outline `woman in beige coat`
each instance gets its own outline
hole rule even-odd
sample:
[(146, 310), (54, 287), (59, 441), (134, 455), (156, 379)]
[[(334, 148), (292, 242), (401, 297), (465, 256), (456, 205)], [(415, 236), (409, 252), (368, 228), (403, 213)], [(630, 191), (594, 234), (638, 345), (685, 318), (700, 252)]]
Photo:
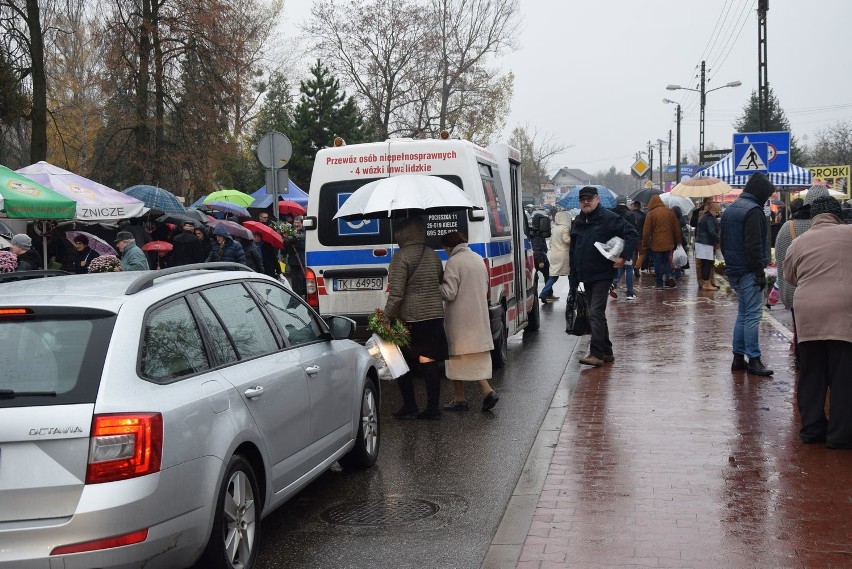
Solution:
[(490, 326), (488, 307), (489, 277), (482, 257), (468, 248), (466, 236), (460, 232), (452, 232), (442, 236), (441, 241), (448, 256), (440, 289), (445, 303), (445, 317), (444, 324), (448, 344), (449, 358), (446, 362), (445, 374), (453, 383), (455, 400), (442, 406), (447, 410), (461, 411), (469, 408), (465, 395), (464, 382), (469, 381), (478, 381), (483, 394), (482, 411), (490, 411), (500, 398), (487, 381), (492, 377), (491, 353), (493, 342)]
[(551, 228), (551, 235), (548, 254), (548, 258), (550, 265), (548, 278), (539, 296), (542, 303), (546, 303), (549, 298), (558, 298), (553, 296), (552, 289), (559, 276), (569, 276), (570, 267), (569, 259), (570, 243), (570, 233), (572, 217), (569, 211), (560, 211), (556, 213), (554, 223)]
[[(833, 197), (821, 197), (811, 204), (812, 225), (808, 231), (794, 239), (787, 250), (783, 273), (786, 281), (796, 287), (793, 299), (796, 321), (800, 368), (797, 392), (797, 402), (801, 419), (800, 439), (805, 443), (824, 443), (831, 448), (852, 449), (852, 316), (852, 299), (849, 294), (849, 284), (852, 280), (852, 265), (844, 255), (852, 246), (852, 227), (843, 223), (841, 206)], [(825, 414), (826, 394), (829, 393), (829, 418)]]

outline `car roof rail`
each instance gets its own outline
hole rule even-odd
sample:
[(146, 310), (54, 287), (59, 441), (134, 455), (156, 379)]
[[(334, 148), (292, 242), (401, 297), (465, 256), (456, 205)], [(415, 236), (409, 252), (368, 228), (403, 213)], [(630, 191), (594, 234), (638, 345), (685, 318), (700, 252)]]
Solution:
[(200, 263), (177, 266), (148, 272), (132, 282), (125, 292), (126, 295), (132, 295), (151, 287), (156, 279), (166, 276), (187, 272), (201, 270), (236, 270), (251, 271), (252, 269), (243, 264), (232, 262), (211, 262), (207, 263)]
[(75, 273), (59, 270), (34, 270), (30, 271), (24, 271), (8, 273), (0, 273), (0, 284), (8, 282), (12, 282), (31, 279), (48, 277), (73, 275)]

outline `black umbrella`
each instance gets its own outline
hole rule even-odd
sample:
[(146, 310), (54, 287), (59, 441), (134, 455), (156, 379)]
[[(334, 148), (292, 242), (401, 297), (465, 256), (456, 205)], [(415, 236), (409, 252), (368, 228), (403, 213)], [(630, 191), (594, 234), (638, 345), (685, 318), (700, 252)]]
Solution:
[(185, 215), (194, 219), (203, 224), (207, 224), (210, 219), (207, 214), (197, 209), (198, 208), (187, 207), (186, 210)]
[(637, 192), (628, 198), (631, 202), (638, 201), (643, 204), (647, 204), (654, 195), (660, 195), (664, 192), (659, 189), (650, 188), (646, 188)]
[(170, 213), (161, 216), (156, 219), (157, 222), (164, 223), (169, 223), (177, 225), (181, 225), (189, 223), (195, 226), (203, 226), (202, 222), (192, 216), (174, 213)]

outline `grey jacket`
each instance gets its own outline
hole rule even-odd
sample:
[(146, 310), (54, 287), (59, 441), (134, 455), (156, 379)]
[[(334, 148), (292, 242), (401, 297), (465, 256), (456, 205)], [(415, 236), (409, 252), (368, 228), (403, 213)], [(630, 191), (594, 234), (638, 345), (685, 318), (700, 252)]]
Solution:
[(385, 307), (385, 313), (389, 319), (399, 318), (407, 322), (412, 322), (445, 317), (440, 288), (443, 270), (441, 261), (436, 252), (425, 245), (425, 232), (421, 232), (416, 225), (409, 225), (396, 233), (396, 238), (400, 248), (393, 257), (389, 265), (389, 294)]
[(148, 262), (145, 253), (133, 242), (129, 242), (126, 246), (121, 257), (121, 265), (122, 271), (140, 271), (149, 270)]

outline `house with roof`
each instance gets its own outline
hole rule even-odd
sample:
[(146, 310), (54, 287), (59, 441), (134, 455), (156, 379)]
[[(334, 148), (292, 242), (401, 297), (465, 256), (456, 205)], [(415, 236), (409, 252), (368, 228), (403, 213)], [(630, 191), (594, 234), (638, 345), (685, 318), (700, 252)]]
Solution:
[(553, 184), (558, 188), (563, 187), (567, 187), (569, 188), (578, 185), (589, 185), (594, 183), (592, 176), (580, 169), (577, 169), (564, 167), (559, 169), (552, 179)]

